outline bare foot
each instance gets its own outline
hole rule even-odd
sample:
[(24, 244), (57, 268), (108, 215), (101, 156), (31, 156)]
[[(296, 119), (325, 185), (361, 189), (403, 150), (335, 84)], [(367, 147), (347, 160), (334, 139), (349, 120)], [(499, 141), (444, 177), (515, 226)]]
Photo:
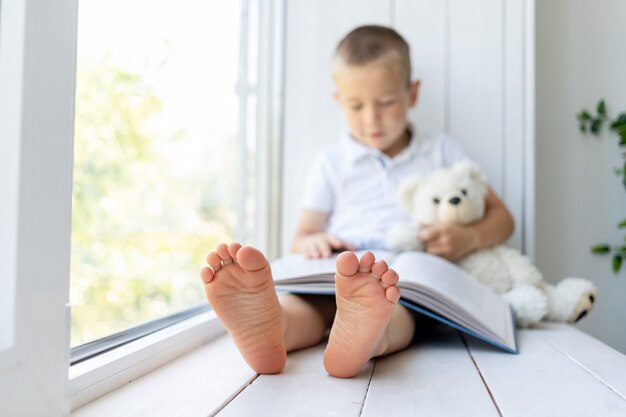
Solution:
[(261, 252), (249, 246), (243, 247), (237, 243), (233, 243), (228, 246), (222, 243), (207, 258), (209, 266), (202, 269), (201, 274), (208, 300), (226, 328), (246, 361), (257, 373), (264, 374), (278, 373), (283, 369), (286, 359), (282, 313), (274, 287), (269, 264)]
[(388, 267), (384, 261), (375, 262), (374, 254), (367, 252), (359, 260), (353, 252), (344, 252), (337, 257), (337, 272), (335, 276), (337, 311), (324, 357), (324, 366), (329, 374), (339, 377), (351, 377), (357, 374), (368, 360), (384, 351), (381, 342), (385, 329), (391, 318), (400, 296), (399, 290), (396, 286), (398, 279), (397, 273)]

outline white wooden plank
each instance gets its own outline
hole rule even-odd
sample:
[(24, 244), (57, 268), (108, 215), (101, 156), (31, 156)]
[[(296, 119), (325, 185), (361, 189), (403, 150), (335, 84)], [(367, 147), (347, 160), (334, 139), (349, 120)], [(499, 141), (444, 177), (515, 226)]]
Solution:
[(561, 351), (613, 390), (626, 399), (626, 355), (614, 349), (571, 325), (552, 323), (545, 323), (536, 332)]
[(225, 335), (130, 383), (75, 411), (71, 416), (78, 417), (143, 416), (173, 416), (204, 417), (213, 412), (218, 410), (256, 375), (247, 365), (241, 357), (230, 337)]
[(448, 132), (463, 145), (469, 155), (479, 163), (486, 172), (490, 184), (498, 194), (502, 194), (502, 126), (503, 112), (502, 89), (502, 0), (450, 0), (449, 31), (449, 70), (448, 113), (446, 118), (449, 122)]
[(546, 339), (546, 330), (527, 329), (518, 332), (520, 355), (512, 355), (499, 352), (477, 340), (468, 340), (471, 352), (503, 416), (509, 417), (520, 416), (546, 417), (563, 416), (579, 416), (583, 417), (594, 416), (626, 416), (626, 400), (617, 393), (613, 391)]
[(357, 26), (364, 24), (390, 24), (390, 0), (319, 0), (315, 1), (301, 0), (291, 0), (287, 2), (286, 26), (284, 130), (282, 224), (281, 243), (283, 253), (288, 252), (300, 212), (300, 194), (314, 156), (327, 146), (338, 141), (342, 126), (341, 110), (332, 97), (334, 89), (331, 73), (331, 58), (338, 43), (344, 35)]
[(347, 379), (334, 378), (327, 374), (323, 366), (324, 345), (319, 346), (289, 354), (286, 368), (279, 375), (261, 375), (248, 387), (243, 391), (219, 413), (219, 417), (228, 416), (297, 416), (301, 417), (326, 415), (341, 416), (359, 416), (362, 408), (371, 374), (373, 362), (369, 363), (360, 374), (353, 378)]
[(446, 85), (446, 47), (445, 2), (438, 0), (396, 0), (394, 18), (396, 28), (405, 38), (411, 47), (411, 58), (413, 70), (412, 78), (421, 80), (421, 89), (418, 104), (411, 112), (410, 119), (415, 122), (418, 129), (428, 132), (437, 133), (445, 131)]
[(363, 411), (363, 417), (388, 415), (393, 416), (477, 416), (481, 417), (498, 416), (497, 410), (458, 333), (451, 328), (440, 326), (426, 328), (415, 344), (406, 350), (378, 360), (375, 365), (373, 377)]

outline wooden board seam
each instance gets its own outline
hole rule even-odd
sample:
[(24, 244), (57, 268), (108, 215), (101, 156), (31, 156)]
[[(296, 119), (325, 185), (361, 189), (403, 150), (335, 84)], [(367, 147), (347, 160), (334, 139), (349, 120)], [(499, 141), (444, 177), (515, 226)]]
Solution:
[(503, 417), (503, 415), (499, 405), (486, 380), (472, 353), (470, 348), (466, 340), (464, 335), (460, 332), (456, 331), (465, 347), (470, 358), (481, 379), (481, 380), (487, 391), (500, 417)]
[(620, 397), (622, 399), (626, 401), (626, 396), (624, 395), (616, 389), (612, 387), (609, 383), (606, 382), (597, 374), (584, 365), (571, 355), (553, 342), (544, 338), (544, 342), (545, 341), (563, 355), (581, 368), (596, 379), (610, 390)]
[(375, 359), (371, 369), (369, 378), (367, 386), (364, 395), (363, 400), (361, 404), (361, 408), (359, 412), (359, 417), (363, 416), (362, 415), (370, 388), (374, 375), (374, 373), (378, 359)]
[(256, 380), (260, 376), (257, 374), (251, 378), (238, 389), (221, 404), (214, 411), (209, 414), (209, 417), (214, 417), (220, 412), (231, 402), (238, 396)]

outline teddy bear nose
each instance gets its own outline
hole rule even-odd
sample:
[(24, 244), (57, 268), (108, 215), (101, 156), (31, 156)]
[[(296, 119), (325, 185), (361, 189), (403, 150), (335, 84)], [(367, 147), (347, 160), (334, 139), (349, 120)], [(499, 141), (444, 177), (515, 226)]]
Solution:
[(454, 205), (458, 205), (460, 202), (462, 200), (458, 197), (454, 197), (449, 200), (450, 205), (451, 204)]

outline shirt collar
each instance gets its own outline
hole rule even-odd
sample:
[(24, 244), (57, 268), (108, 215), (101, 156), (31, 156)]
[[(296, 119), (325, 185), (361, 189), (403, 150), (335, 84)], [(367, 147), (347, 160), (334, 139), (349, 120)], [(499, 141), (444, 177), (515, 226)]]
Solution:
[(419, 151), (420, 145), (416, 129), (410, 122), (407, 127), (411, 136), (408, 146), (393, 158), (390, 158), (380, 151), (361, 143), (352, 137), (348, 131), (345, 131), (341, 136), (340, 141), (340, 145), (351, 164), (354, 164), (360, 160), (368, 156), (373, 156), (397, 163), (412, 159)]

